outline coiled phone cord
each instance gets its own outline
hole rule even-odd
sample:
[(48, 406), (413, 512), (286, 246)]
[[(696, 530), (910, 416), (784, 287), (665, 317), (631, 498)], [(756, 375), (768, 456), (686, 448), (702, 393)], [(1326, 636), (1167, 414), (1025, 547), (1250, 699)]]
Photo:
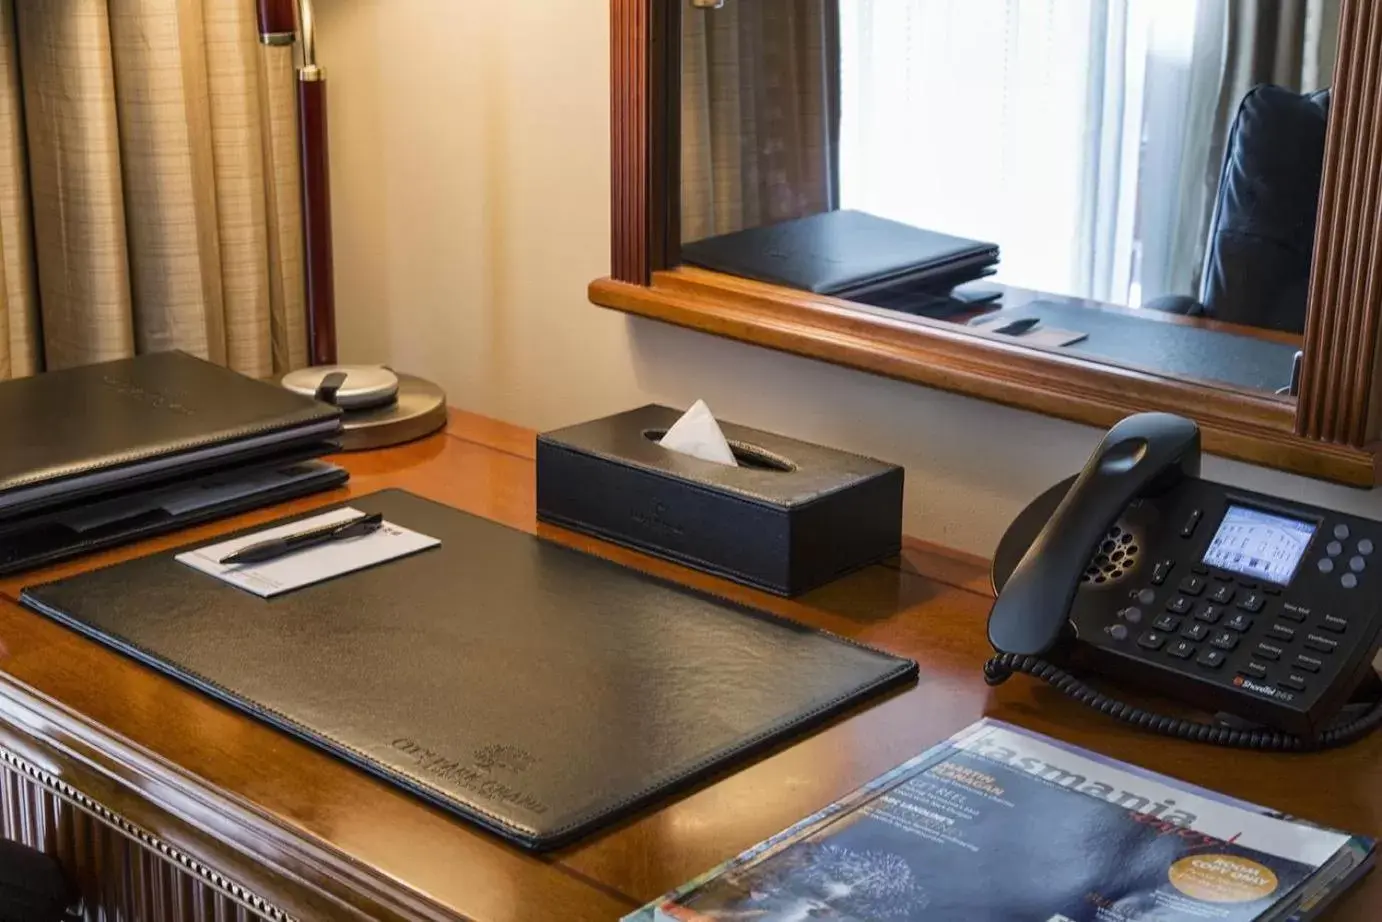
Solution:
[(1005, 653), (999, 653), (990, 658), (984, 666), (985, 679), (990, 686), (1002, 684), (1015, 673), (1022, 673), (1045, 681), (1064, 694), (1115, 719), (1165, 736), (1242, 749), (1295, 752), (1316, 751), (1338, 747), (1356, 741), (1382, 725), (1382, 700), (1361, 716), (1339, 720), (1316, 738), (1308, 738), (1278, 731), (1264, 730), (1240, 730), (1197, 721), (1170, 717), (1153, 713), (1107, 696), (1065, 670), (1039, 657)]

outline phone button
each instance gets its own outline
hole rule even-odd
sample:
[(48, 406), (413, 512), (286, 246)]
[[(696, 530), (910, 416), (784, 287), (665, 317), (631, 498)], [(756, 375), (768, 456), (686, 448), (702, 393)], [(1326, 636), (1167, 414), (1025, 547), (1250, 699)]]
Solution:
[(1321, 652), (1331, 653), (1338, 648), (1338, 641), (1312, 634), (1307, 637), (1304, 644), (1307, 648)]
[(1158, 562), (1154, 567), (1151, 582), (1155, 585), (1162, 585), (1175, 565), (1173, 560), (1168, 559)]
[(1288, 602), (1282, 606), (1282, 610), (1279, 616), (1285, 619), (1299, 623), (1303, 622), (1307, 619), (1308, 609), (1303, 609)]
[(1327, 544), (1326, 549), (1326, 553), (1331, 557), (1337, 557), (1341, 555), (1343, 551), (1343, 547), (1341, 543), (1337, 541), (1332, 541)]
[(1208, 567), (1202, 564), (1195, 564), (1191, 566), (1191, 572), (1201, 575), (1208, 575), (1210, 571), (1209, 571)]
[(1261, 611), (1265, 603), (1265, 601), (1259, 592), (1252, 591), (1239, 600), (1237, 607), (1250, 613), (1256, 613)]
[(1374, 549), (1374, 544), (1370, 539), (1364, 538), (1358, 541), (1357, 546), (1357, 552), (1362, 555), (1366, 556), (1371, 554)]
[(1238, 643), (1238, 635), (1227, 631), (1219, 631), (1210, 642), (1212, 646), (1221, 650), (1229, 651), (1235, 649)]
[(1357, 587), (1357, 578), (1355, 574), (1351, 572), (1344, 573), (1340, 580), (1342, 587), (1346, 589), (1351, 589)]
[(1366, 561), (1361, 555), (1356, 555), (1349, 560), (1349, 569), (1355, 572), (1363, 572), (1366, 567)]
[(1205, 603), (1200, 606), (1194, 616), (1198, 620), (1211, 624), (1217, 623), (1220, 619), (1224, 610), (1220, 605)]
[(1179, 591), (1187, 595), (1198, 596), (1203, 592), (1207, 584), (1205, 578), (1198, 576), (1192, 575), (1183, 578), (1179, 584)]
[(1150, 606), (1155, 602), (1156, 596), (1155, 592), (1150, 589), (1144, 588), (1137, 593), (1135, 597), (1140, 604)]
[(1118, 617), (1130, 623), (1135, 624), (1140, 623), (1143, 614), (1140, 608), (1132, 605), (1121, 610), (1117, 614)]
[(1274, 661), (1279, 660), (1284, 651), (1282, 648), (1263, 642), (1258, 645), (1253, 655), (1265, 660)]
[(1206, 625), (1192, 620), (1181, 632), (1181, 636), (1197, 642), (1205, 640), (1210, 635), (1210, 628)]
[(1196, 648), (1194, 644), (1184, 640), (1179, 640), (1167, 648), (1167, 652), (1172, 656), (1183, 659), (1189, 659), (1195, 654)]
[(1298, 655), (1294, 663), (1294, 668), (1312, 673), (1318, 673), (1321, 669), (1323, 665), (1323, 661), (1316, 658), (1304, 655)]
[(1177, 614), (1186, 614), (1191, 610), (1193, 603), (1191, 599), (1185, 596), (1179, 595), (1171, 598), (1166, 605), (1167, 610)]
[(1114, 640), (1121, 641), (1126, 640), (1129, 635), (1129, 630), (1125, 625), (1119, 624), (1115, 624), (1108, 629), (1110, 635)]
[(1219, 604), (1227, 604), (1231, 602), (1235, 594), (1235, 590), (1231, 585), (1223, 584), (1217, 584), (1207, 597), (1212, 601)]
[(1155, 631), (1148, 631), (1139, 637), (1137, 642), (1139, 646), (1153, 650), (1159, 650), (1164, 646), (1167, 639), (1166, 634)]
[(1333, 559), (1326, 557), (1318, 560), (1317, 567), (1320, 572), (1327, 574), (1332, 573), (1335, 567)]
[(1180, 626), (1182, 618), (1168, 614), (1163, 614), (1153, 622), (1153, 626), (1156, 630), (1168, 632), (1175, 632)]
[(1325, 614), (1321, 620), (1320, 625), (1323, 629), (1332, 633), (1342, 634), (1346, 631), (1348, 623), (1346, 619), (1341, 618), (1335, 615)]
[(1191, 512), (1189, 517), (1181, 529), (1180, 534), (1182, 538), (1188, 538), (1192, 536), (1202, 517), (1202, 510), (1196, 509)]
[(1240, 613), (1235, 615), (1226, 622), (1224, 626), (1229, 629), (1240, 632), (1246, 632), (1251, 628), (1253, 621), (1244, 614)]
[(1261, 679), (1266, 677), (1268, 671), (1266, 666), (1257, 662), (1250, 662), (1240, 670), (1240, 674), (1254, 678)]
[(1296, 635), (1296, 629), (1288, 625), (1277, 623), (1270, 628), (1269, 635), (1274, 638), (1287, 641), (1294, 639)]
[(1350, 530), (1347, 525), (1342, 523), (1335, 526), (1333, 530), (1334, 537), (1340, 540), (1346, 540), (1350, 535)]
[(1279, 687), (1295, 691), (1304, 691), (1307, 685), (1306, 678), (1298, 674), (1293, 673), (1277, 681)]
[(1224, 662), (1226, 658), (1226, 654), (1216, 649), (1210, 649), (1204, 651), (1196, 660), (1197, 664), (1213, 669), (1220, 667)]

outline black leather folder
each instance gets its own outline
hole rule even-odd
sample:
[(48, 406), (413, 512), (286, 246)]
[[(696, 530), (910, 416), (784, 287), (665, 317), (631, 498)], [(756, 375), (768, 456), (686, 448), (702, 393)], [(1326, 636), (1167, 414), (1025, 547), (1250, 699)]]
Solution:
[(923, 286), (939, 292), (981, 276), (999, 260), (998, 247), (994, 244), (946, 235), (852, 210), (838, 210), (685, 243), (680, 250), (684, 262), (734, 275), (840, 297), (859, 297), (900, 286)]
[(530, 849), (556, 847), (915, 675), (915, 664), (780, 618), (718, 600), (407, 493), (390, 490), (351, 500), (349, 505), (441, 540), (439, 547), (265, 600), (159, 554), (24, 590), (26, 605)]
[(103, 495), (279, 454), (295, 446), (326, 443), (340, 428), (340, 409), (179, 352), (166, 352), (52, 372), (0, 383), (0, 428), (8, 440), (0, 456), (0, 521), (97, 495)]

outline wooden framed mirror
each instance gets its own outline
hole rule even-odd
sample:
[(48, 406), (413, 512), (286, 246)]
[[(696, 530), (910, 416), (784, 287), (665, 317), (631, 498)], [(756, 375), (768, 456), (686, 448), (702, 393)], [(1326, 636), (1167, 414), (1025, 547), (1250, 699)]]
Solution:
[(1150, 322), (1213, 357), (1231, 337), (1269, 344), (1274, 376), (1290, 378), (1279, 363), (1300, 353), (1293, 380), (1280, 391), (1144, 363), (1116, 361), (1088, 349), (1036, 346), (959, 321), (912, 313), (685, 264), (682, 243), (683, 45), (688, 16), (717, 15), (718, 0), (611, 0), (612, 273), (590, 283), (589, 298), (599, 305), (750, 343), (1102, 427), (1134, 411), (1163, 410), (1191, 415), (1201, 424), (1207, 449), (1220, 455), (1368, 488), (1377, 483), (1377, 450), (1382, 422), (1382, 342), (1382, 88), (1382, 8), (1368, 0), (1333, 0), (1338, 40), (1321, 133), (1315, 231), (1301, 275), (1302, 331), (1248, 330), (1207, 317), (1157, 317), (1151, 310), (1090, 303), (1111, 316), (1129, 316), (1134, 347)]

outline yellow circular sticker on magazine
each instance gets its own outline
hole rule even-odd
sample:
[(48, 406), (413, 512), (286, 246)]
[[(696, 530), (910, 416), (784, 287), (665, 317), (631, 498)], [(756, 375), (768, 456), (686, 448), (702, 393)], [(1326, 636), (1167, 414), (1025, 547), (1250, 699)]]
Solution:
[(1181, 859), (1173, 864), (1170, 870), (1170, 882), (1180, 892), (1196, 900), (1214, 903), (1245, 903), (1265, 898), (1274, 893), (1279, 885), (1278, 878), (1271, 869), (1257, 862), (1241, 857), (1226, 855), (1197, 855)]

